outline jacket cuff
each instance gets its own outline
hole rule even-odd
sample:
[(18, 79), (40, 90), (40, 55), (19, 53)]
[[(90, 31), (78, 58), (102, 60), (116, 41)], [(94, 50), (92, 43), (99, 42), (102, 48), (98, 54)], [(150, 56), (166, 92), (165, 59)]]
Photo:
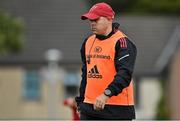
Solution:
[[(111, 93), (111, 97), (113, 96), (117, 96), (119, 93), (117, 93), (115, 87), (111, 86), (110, 86), (107, 88), (106, 89), (110, 90), (112, 94)], [(122, 92), (121, 90), (120, 92)]]
[(74, 98), (76, 99), (75, 100), (77, 104), (78, 107), (79, 105), (79, 104), (83, 103), (84, 99), (84, 98), (78, 96)]

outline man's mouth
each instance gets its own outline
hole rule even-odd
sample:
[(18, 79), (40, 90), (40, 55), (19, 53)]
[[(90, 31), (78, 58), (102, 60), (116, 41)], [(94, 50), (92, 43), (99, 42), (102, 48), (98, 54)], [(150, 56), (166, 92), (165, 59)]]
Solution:
[(92, 28), (92, 31), (95, 31), (96, 29), (97, 28)]

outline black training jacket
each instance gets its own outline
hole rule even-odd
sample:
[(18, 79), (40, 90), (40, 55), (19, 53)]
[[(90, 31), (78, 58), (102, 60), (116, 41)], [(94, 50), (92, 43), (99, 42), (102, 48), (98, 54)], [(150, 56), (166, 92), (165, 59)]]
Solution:
[[(79, 97), (78, 95), (75, 99), (77, 103), (78, 107), (81, 112), (81, 113), (85, 113), (87, 115), (91, 115), (95, 117), (103, 117), (107, 119), (135, 119), (135, 112), (134, 105), (120, 106), (122, 105), (105, 105), (105, 106), (104, 110), (100, 111), (95, 111), (92, 104), (84, 103), (83, 103), (86, 85), (86, 63), (85, 48), (85, 44), (87, 40), (86, 38), (82, 45), (80, 52), (81, 52), (82, 66), (82, 78), (79, 90)], [(115, 66), (117, 74), (115, 76), (113, 81), (109, 85), (107, 88), (110, 89), (113, 95), (114, 96), (115, 96), (122, 92), (122, 90), (128, 86), (130, 84), (132, 76), (136, 58), (137, 52), (136, 46), (126, 37), (124, 39), (126, 40), (127, 46), (126, 48), (121, 48), (121, 44), (120, 41), (117, 41), (115, 48), (116, 52), (115, 53)], [(117, 23), (113, 23), (113, 30), (108, 36), (96, 35), (97, 38), (103, 41), (104, 40), (110, 37), (115, 33), (119, 26), (119, 24)], [(122, 59), (122, 61), (118, 61), (119, 58), (121, 58), (129, 53), (129, 56)]]

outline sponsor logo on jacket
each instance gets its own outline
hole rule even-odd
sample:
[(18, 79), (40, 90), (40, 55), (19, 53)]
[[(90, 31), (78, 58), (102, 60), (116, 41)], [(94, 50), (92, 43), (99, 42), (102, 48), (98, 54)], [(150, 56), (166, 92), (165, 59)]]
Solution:
[(100, 74), (98, 70), (97, 65), (94, 66), (94, 67), (89, 70), (88, 74), (88, 78), (93, 78), (102, 79), (102, 75)]

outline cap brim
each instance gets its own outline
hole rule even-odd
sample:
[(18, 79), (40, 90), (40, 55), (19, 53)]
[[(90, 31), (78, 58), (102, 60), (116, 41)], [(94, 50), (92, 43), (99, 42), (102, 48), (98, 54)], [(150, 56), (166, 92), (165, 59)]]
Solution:
[(81, 19), (84, 20), (88, 19), (93, 20), (98, 19), (100, 16), (97, 15), (92, 13), (87, 13), (83, 15), (82, 14)]

